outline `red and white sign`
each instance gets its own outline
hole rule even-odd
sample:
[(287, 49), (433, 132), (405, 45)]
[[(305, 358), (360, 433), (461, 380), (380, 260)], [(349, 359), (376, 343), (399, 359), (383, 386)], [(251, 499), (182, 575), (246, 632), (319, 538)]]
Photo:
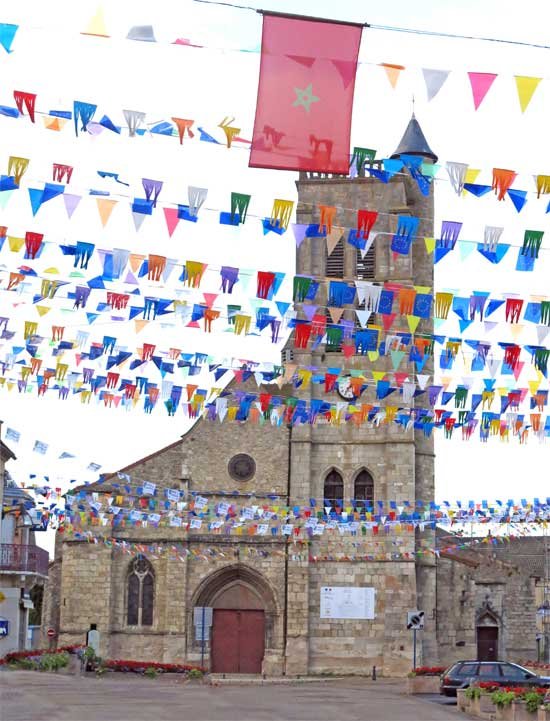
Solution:
[(56, 632), (53, 628), (49, 628), (47, 631), (47, 636), (50, 638), (52, 638), (56, 636)]

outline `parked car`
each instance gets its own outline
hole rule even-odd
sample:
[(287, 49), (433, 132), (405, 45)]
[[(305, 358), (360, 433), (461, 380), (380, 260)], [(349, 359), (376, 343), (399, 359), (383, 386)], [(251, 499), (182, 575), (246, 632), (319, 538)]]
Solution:
[(503, 686), (534, 686), (550, 688), (550, 676), (539, 676), (517, 664), (508, 662), (493, 662), (461, 661), (452, 665), (441, 675), (440, 686), (440, 694), (447, 696), (456, 696), (457, 689), (464, 689), (477, 682), (491, 682)]

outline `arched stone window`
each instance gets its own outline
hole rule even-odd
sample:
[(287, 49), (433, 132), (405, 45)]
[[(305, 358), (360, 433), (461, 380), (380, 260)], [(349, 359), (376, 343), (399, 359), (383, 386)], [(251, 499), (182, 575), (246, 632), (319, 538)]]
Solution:
[(372, 507), (374, 500), (374, 482), (370, 473), (366, 470), (362, 469), (355, 478), (354, 487), (354, 499), (357, 506), (366, 507)]
[(127, 586), (127, 624), (133, 626), (149, 626), (153, 625), (154, 596), (154, 572), (151, 564), (144, 556), (139, 556), (131, 562), (129, 570)]
[(324, 499), (332, 506), (343, 507), (343, 479), (339, 472), (334, 469), (331, 469), (325, 478), (324, 487)]

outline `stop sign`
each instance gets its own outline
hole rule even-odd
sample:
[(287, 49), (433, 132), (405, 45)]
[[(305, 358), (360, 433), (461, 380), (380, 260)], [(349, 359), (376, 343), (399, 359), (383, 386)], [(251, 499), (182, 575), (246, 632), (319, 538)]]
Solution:
[(47, 631), (47, 636), (50, 638), (52, 638), (56, 636), (56, 633), (54, 629), (53, 628), (49, 628)]

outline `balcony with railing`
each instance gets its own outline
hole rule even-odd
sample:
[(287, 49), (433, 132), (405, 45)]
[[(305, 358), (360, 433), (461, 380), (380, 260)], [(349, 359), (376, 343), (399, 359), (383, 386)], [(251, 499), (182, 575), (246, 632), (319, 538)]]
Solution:
[(0, 574), (8, 574), (35, 575), (48, 576), (48, 569), (49, 555), (47, 551), (35, 545), (9, 544), (2, 543), (0, 546)]

